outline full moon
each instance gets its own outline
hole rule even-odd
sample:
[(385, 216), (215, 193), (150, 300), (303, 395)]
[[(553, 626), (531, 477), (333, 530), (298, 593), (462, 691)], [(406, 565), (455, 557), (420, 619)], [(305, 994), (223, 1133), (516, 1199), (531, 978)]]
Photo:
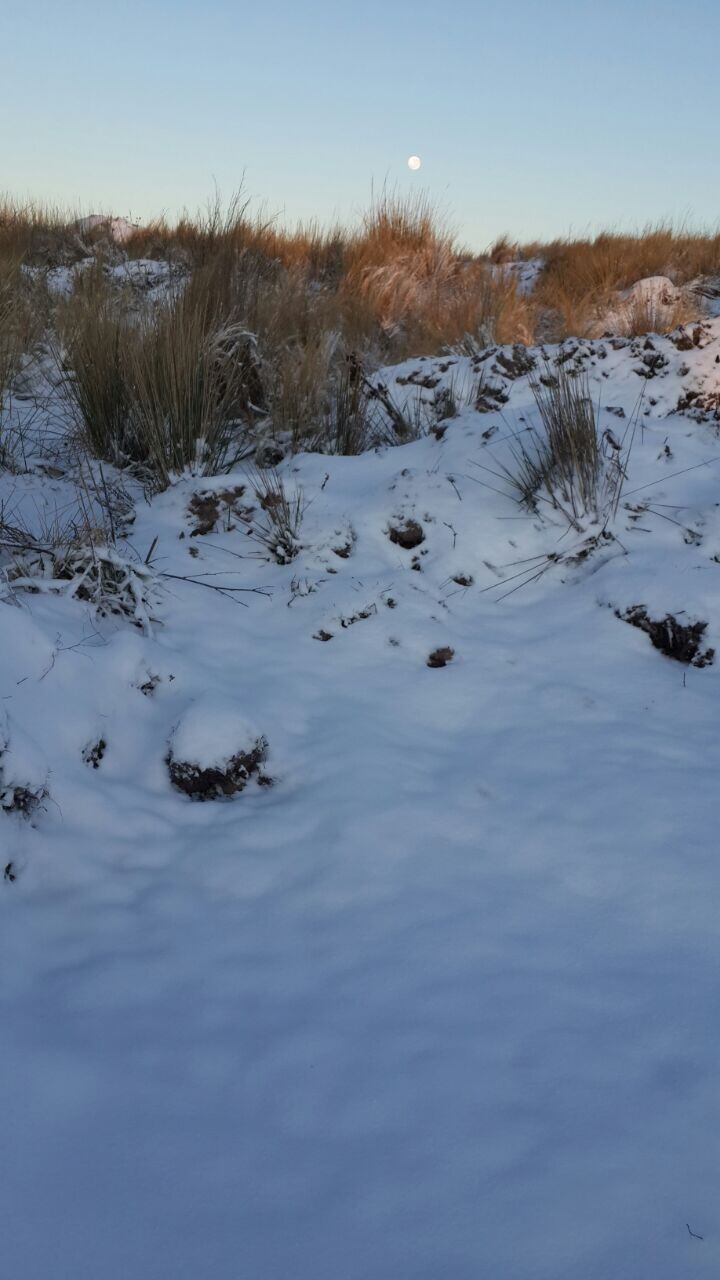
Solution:
[(415, 155), (411, 155), (407, 162), (408, 166), (412, 171), (416, 171), (420, 169), (421, 165), (421, 160), (419, 156)]

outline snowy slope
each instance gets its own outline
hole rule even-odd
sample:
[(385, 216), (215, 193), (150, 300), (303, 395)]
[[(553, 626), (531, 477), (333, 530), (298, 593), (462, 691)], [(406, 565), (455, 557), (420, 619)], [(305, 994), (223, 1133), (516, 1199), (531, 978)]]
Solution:
[[(63, 593), (10, 590), (0, 605), (2, 737), (16, 783), (41, 797), (34, 814), (0, 813), (2, 941), (2, 1251), (8, 1276), (156, 1280), (478, 1280), (671, 1280), (718, 1275), (718, 931), (717, 778), (720, 765), (718, 665), (687, 667), (660, 654), (646, 634), (615, 616), (633, 606), (707, 624), (706, 645), (720, 647), (720, 456), (713, 398), (720, 389), (720, 320), (692, 339), (565, 344), (588, 368), (603, 425), (622, 435), (644, 389), (623, 500), (610, 539), (584, 554), (597, 529), (570, 530), (555, 512), (524, 512), (484, 468), (507, 460), (505, 436), (536, 417), (528, 382), (510, 350), (478, 360), (413, 361), (379, 375), (398, 397), (430, 399), (451, 382), (460, 401), (483, 363), (490, 410), (463, 409), (436, 436), (355, 458), (305, 455), (282, 464), (287, 487), (301, 486), (306, 504), (297, 559), (279, 566), (236, 514), (251, 491), (244, 472), (207, 481), (186, 478), (147, 504), (139, 494), (128, 543), (161, 573), (156, 623), (145, 632)], [(171, 787), (166, 760), (171, 740), (213, 764), (212, 720), (222, 737), (265, 735), (270, 787), (253, 780), (234, 799), (198, 804)], [(46, 463), (1, 481), (6, 501), (28, 521), (72, 504), (72, 476), (48, 473)], [(192, 494), (239, 489), (209, 533), (193, 535)], [(406, 551), (387, 535), (409, 518), (421, 525), (423, 542)], [(428, 655), (446, 646), (455, 652), (444, 668), (428, 667)], [(198, 584), (259, 589), (233, 598)]]

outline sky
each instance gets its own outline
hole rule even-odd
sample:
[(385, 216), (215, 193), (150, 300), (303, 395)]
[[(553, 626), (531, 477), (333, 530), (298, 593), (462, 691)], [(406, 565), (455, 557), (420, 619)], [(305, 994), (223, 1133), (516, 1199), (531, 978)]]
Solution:
[[(4, 53), (0, 92), (0, 190), (93, 212), (101, 210), (141, 219), (202, 207), (217, 189), (226, 200), (241, 186), (255, 204), (284, 222), (354, 220), (384, 183), (403, 192), (421, 189), (444, 211), (463, 244), (479, 251), (504, 232), (523, 241), (609, 229), (632, 229), (667, 217), (704, 228), (720, 221), (720, 133), (718, 107), (719, 0), (451, 0), (444, 4), (404, 0), (307, 0), (204, 0), (33, 0), (32, 5), (0, 0), (0, 45)], [(423, 166), (413, 175), (406, 161), (415, 152)]]

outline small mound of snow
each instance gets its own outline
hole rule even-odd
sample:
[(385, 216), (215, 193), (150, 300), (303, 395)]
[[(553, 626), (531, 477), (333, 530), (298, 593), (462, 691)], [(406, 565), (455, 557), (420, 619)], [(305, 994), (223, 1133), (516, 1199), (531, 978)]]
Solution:
[(267, 753), (267, 741), (250, 722), (234, 708), (221, 700), (209, 698), (195, 703), (180, 720), (171, 737), (167, 762), (171, 783), (193, 799), (205, 800), (231, 796), (243, 790), (251, 776), (257, 772)]
[(202, 768), (221, 767), (233, 756), (239, 753), (252, 751), (261, 737), (256, 728), (234, 706), (228, 706), (226, 701), (208, 697), (195, 702), (184, 714), (173, 732), (171, 743), (172, 752), (175, 757), (192, 762)]

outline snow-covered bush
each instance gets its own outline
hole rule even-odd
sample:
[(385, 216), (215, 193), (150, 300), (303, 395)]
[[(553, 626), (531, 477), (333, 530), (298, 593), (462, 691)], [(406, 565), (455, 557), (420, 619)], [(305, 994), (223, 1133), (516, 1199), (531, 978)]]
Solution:
[(30, 550), (19, 553), (4, 573), (6, 592), (24, 590), (36, 593), (60, 593), (90, 603), (101, 617), (111, 615), (124, 617), (147, 632), (157, 619), (155, 615), (159, 598), (158, 576), (150, 565), (142, 561), (129, 558), (111, 546), (91, 546), (75, 543), (46, 550)]

